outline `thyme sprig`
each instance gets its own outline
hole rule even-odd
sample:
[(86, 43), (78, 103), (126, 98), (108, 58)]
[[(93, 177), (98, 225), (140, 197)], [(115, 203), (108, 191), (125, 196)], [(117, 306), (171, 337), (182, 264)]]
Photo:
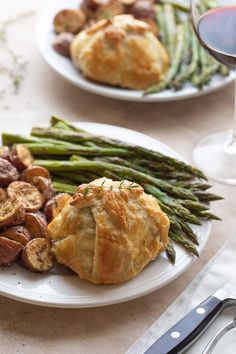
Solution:
[[(118, 189), (121, 193), (122, 190), (129, 190), (132, 194), (133, 189), (138, 188), (139, 188), (139, 185), (135, 184), (137, 183), (132, 182), (127, 186), (126, 184), (124, 187), (124, 180), (122, 180), (119, 185), (118, 188)], [(105, 189), (114, 190), (114, 186), (112, 185), (105, 185), (106, 181), (105, 179), (101, 182), (100, 189), (104, 190)], [(87, 196), (89, 192), (90, 192), (92, 188), (91, 185), (86, 185), (84, 189), (83, 190), (83, 195), (86, 196)]]
[(0, 52), (2, 57), (5, 56), (7, 60), (3, 61), (8, 63), (7, 66), (1, 63), (0, 64), (0, 75), (6, 80), (1, 80), (4, 84), (4, 86), (0, 88), (0, 98), (11, 88), (17, 94), (23, 81), (26, 68), (28, 63), (24, 60), (22, 56), (18, 54), (9, 46), (8, 37), (8, 28), (12, 25), (29, 18), (35, 13), (31, 11), (29, 12), (23, 13), (15, 17), (9, 19), (1, 23), (0, 24)]

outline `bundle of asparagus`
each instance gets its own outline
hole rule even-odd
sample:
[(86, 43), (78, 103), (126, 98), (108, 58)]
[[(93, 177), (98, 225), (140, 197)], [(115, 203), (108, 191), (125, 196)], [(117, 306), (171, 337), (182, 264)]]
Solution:
[[(172, 0), (161, 0), (157, 7), (157, 24), (160, 30), (160, 38), (168, 52), (170, 60), (170, 67), (164, 79), (159, 84), (149, 87), (144, 93), (145, 95), (160, 92), (167, 88), (171, 88), (178, 90), (182, 88), (187, 81), (189, 81), (195, 86), (200, 88), (209, 83), (213, 75), (217, 73), (223, 76), (227, 76), (229, 73), (229, 68), (219, 63), (204, 50), (198, 41), (196, 36), (193, 31), (189, 18), (190, 5), (190, 1)], [(201, 3), (202, 8), (202, 12), (216, 5), (216, 0), (204, 0), (206, 1)]]
[(167, 255), (171, 262), (175, 262), (175, 253), (173, 241), (181, 245), (194, 255), (198, 256), (197, 248), (198, 240), (189, 224), (201, 225), (202, 220), (219, 219), (209, 211), (208, 202), (221, 199), (219, 196), (208, 192), (210, 185), (206, 182), (206, 178), (201, 171), (181, 161), (143, 147), (130, 145), (120, 141), (94, 135), (84, 131), (57, 117), (53, 116), (49, 128), (33, 128), (30, 136), (24, 136), (5, 133), (2, 134), (3, 145), (22, 144), (28, 148), (36, 158), (35, 164), (46, 168), (52, 173), (55, 190), (61, 192), (74, 193), (79, 184), (86, 183), (103, 176), (121, 181), (127, 179), (142, 185), (145, 191), (158, 199), (160, 206), (170, 219), (170, 242), (166, 251)]

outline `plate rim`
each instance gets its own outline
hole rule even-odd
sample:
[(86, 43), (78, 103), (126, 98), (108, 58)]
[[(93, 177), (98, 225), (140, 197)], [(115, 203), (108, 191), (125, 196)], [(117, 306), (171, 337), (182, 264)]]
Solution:
[[(25, 294), (26, 290), (19, 291), (19, 289), (14, 291), (11, 290), (7, 291), (7, 287), (5, 284), (5, 291), (0, 280), (0, 294), (6, 297), (23, 302), (41, 306), (63, 308), (88, 308), (106, 306), (126, 302), (146, 295), (159, 289), (173, 281), (186, 271), (192, 264), (196, 262), (197, 258), (186, 253), (186, 257), (182, 259), (182, 263), (185, 263), (184, 266), (178, 265), (179, 269), (176, 268), (172, 276), (166, 277), (166, 279), (161, 282), (145, 288), (141, 291), (128, 294), (124, 294), (118, 298), (107, 300), (107, 299), (94, 302), (88, 302), (80, 303), (75, 296), (71, 296), (70, 302), (66, 302), (66, 298), (70, 298), (70, 296), (65, 296), (61, 299), (58, 294), (57, 296), (48, 295), (49, 299), (41, 295), (37, 295)], [(186, 161), (178, 152), (158, 140), (140, 132), (126, 128), (109, 124), (86, 122), (76, 122), (75, 124), (82, 128), (89, 129), (89, 127), (95, 127), (100, 126), (104, 128), (108, 127), (112, 127), (111, 129), (117, 130), (117, 128), (129, 134), (131, 133), (137, 135), (145, 140), (163, 147), (167, 151), (166, 154), (180, 159)], [(199, 248), (199, 255), (204, 250), (210, 235), (212, 226), (211, 220), (204, 223), (205, 227), (205, 234)], [(53, 274), (49, 274), (49, 276)]]
[[(45, 18), (46, 18), (56, 12), (56, 9), (63, 8), (62, 4), (65, 3), (65, 0), (54, 0), (44, 8), (38, 16), (36, 30), (37, 46), (41, 56), (44, 60), (51, 68), (55, 72), (61, 77), (67, 81), (80, 88), (91, 93), (105, 97), (128, 101), (139, 102), (163, 102), (183, 100), (201, 96), (215, 91), (226, 86), (234, 80), (235, 75), (232, 71), (227, 77), (220, 77), (216, 82), (212, 82), (200, 90), (191, 86), (189, 88), (185, 88), (179, 91), (166, 90), (160, 93), (144, 96), (142, 95), (142, 91), (125, 89), (107, 86), (99, 83), (96, 83), (85, 78), (78, 72), (78, 76), (73, 78), (68, 75), (65, 75), (64, 71), (59, 67), (54, 65), (53, 60), (51, 55), (47, 53), (46, 47), (48, 47), (49, 38), (43, 35), (45, 32), (48, 33), (50, 27), (52, 31), (52, 27), (49, 23), (45, 28)], [(72, 2), (75, 0), (66, 0)], [(82, 0), (76, 0), (79, 3)], [(60, 56), (56, 52), (54, 54)]]

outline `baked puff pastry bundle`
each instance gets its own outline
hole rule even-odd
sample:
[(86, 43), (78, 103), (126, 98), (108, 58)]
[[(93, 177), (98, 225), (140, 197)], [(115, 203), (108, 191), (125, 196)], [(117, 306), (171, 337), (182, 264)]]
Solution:
[(86, 279), (94, 283), (121, 283), (137, 275), (149, 263), (154, 260), (167, 245), (168, 241), (169, 219), (161, 210), (157, 201), (153, 196), (146, 194), (140, 185), (127, 181), (115, 181), (105, 178), (101, 178), (90, 183), (79, 186), (76, 193), (67, 203), (61, 212), (48, 226), (48, 230), (53, 246), (53, 252), (59, 262), (69, 267), (83, 279)]
[(168, 55), (164, 47), (152, 32), (151, 26), (147, 23), (136, 19), (131, 15), (120, 15), (112, 18), (102, 20), (85, 30), (80, 32), (73, 41), (70, 48), (71, 56), (74, 64), (86, 77), (96, 81), (111, 85), (135, 89), (144, 89), (162, 80), (165, 75), (169, 65)]

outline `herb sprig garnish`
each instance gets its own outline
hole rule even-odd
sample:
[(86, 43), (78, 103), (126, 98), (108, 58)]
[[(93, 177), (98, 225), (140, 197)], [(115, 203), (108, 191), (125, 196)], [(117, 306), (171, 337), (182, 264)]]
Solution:
[[(139, 185), (135, 184), (134, 182), (130, 182), (130, 184), (128, 185), (124, 185), (125, 180), (122, 180), (117, 188), (120, 192), (123, 190), (129, 190), (132, 194), (133, 189), (138, 188), (139, 188)], [(104, 179), (100, 186), (100, 189), (105, 190), (105, 189), (114, 190), (114, 186), (112, 184), (108, 185), (105, 185), (106, 181), (105, 179)], [(92, 187), (93, 186), (87, 185), (83, 190), (83, 195), (86, 196), (87, 196), (90, 191), (91, 191)]]
[(4, 83), (2, 87), (0, 87), (0, 97), (7, 93), (9, 89), (15, 91), (13, 92), (18, 93), (22, 82), (24, 78), (25, 71), (27, 66), (27, 61), (23, 59), (21, 55), (17, 54), (10, 46), (8, 40), (8, 33), (7, 33), (9, 26), (13, 25), (21, 21), (33, 16), (34, 12), (30, 11), (31, 12), (24, 13), (0, 23), (0, 49), (1, 57), (4, 57), (4, 63), (7, 61), (8, 65), (3, 64), (3, 60), (1, 61), (0, 66), (0, 73), (1, 79), (0, 81)]

